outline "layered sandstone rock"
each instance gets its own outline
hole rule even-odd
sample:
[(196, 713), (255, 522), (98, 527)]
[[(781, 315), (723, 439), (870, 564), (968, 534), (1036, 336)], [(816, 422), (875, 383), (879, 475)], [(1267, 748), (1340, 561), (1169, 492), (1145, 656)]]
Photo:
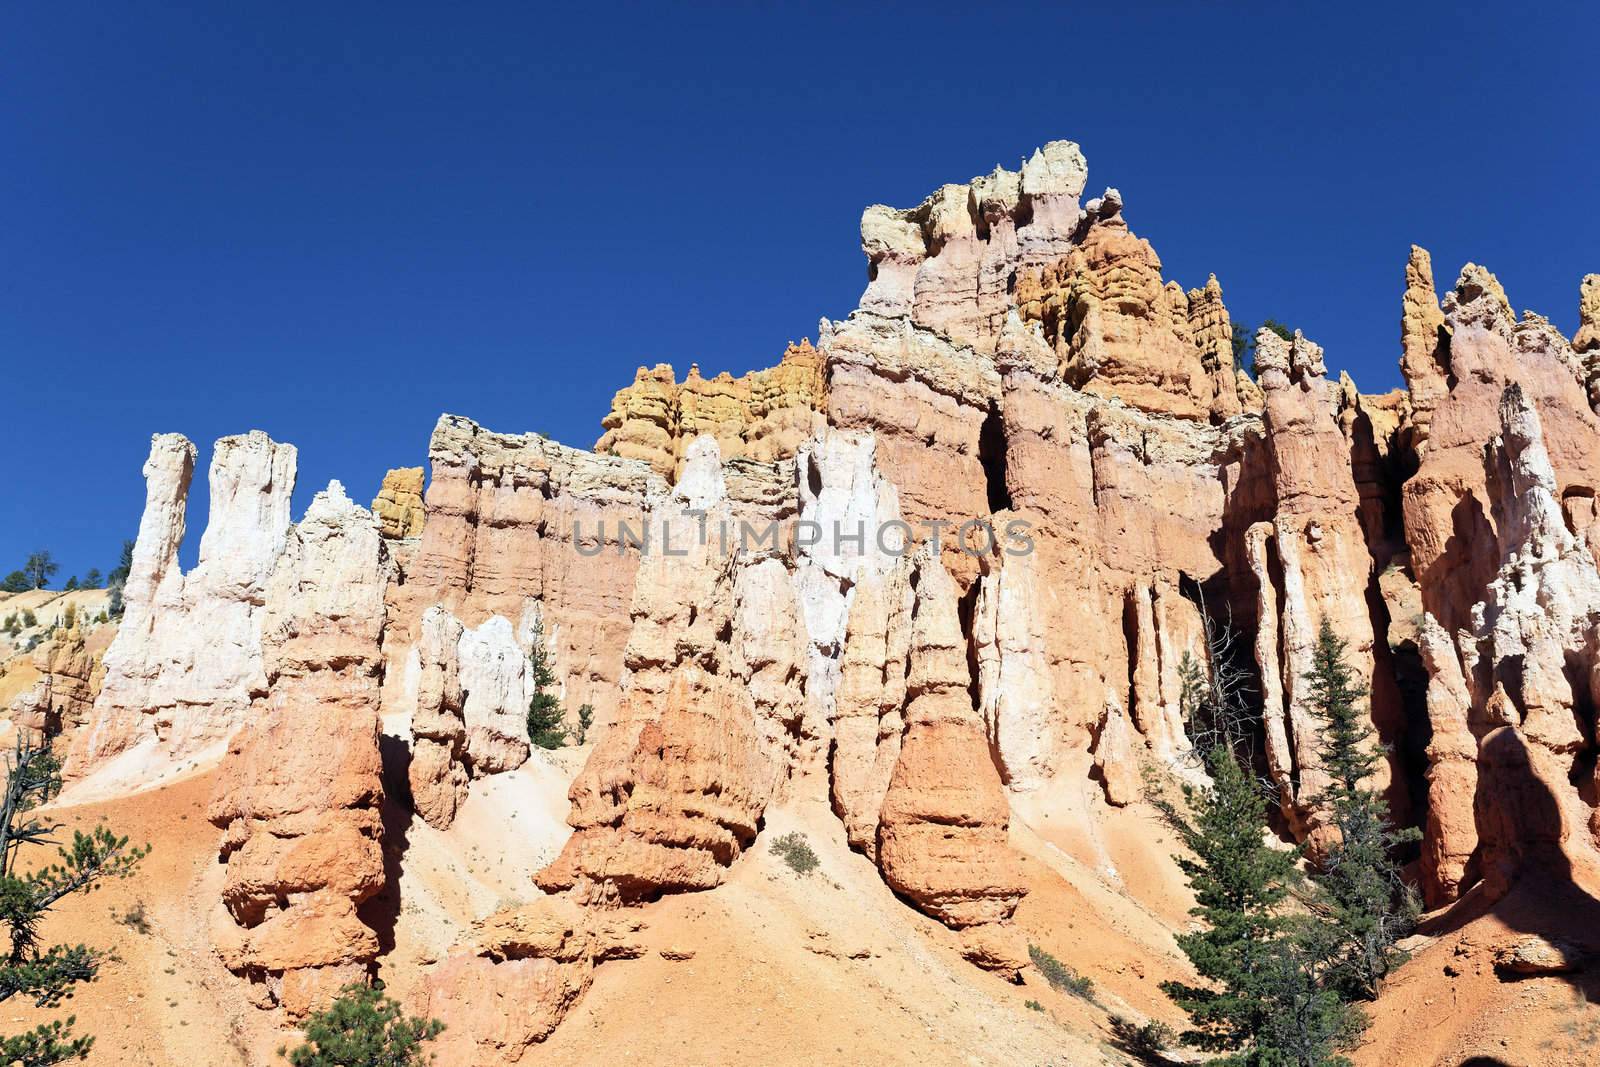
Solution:
[(1003, 550), (991, 560), (984, 560), (986, 572), (981, 579), (971, 625), (980, 709), (988, 741), (1005, 782), (1016, 789), (1036, 788), (1051, 772), (1058, 754), (1053, 677), (1039, 581), (1032, 554), (1008, 555)]
[(645, 952), (636, 939), (639, 921), (590, 909), (560, 897), (546, 898), (492, 916), (479, 925), (473, 936), (427, 977), (419, 997), (419, 1014), (440, 1020), (446, 1027), (433, 1046), (442, 1063), (520, 1063), (528, 1049), (551, 1034), (570, 1008), (590, 987), (595, 966), (608, 960), (637, 958)]
[(778, 365), (736, 378), (725, 372), (707, 381), (695, 364), (683, 382), (676, 383), (671, 366), (639, 367), (634, 384), (617, 392), (595, 452), (644, 461), (665, 478), (675, 480), (684, 465), (689, 444), (704, 434), (714, 437), (725, 459), (747, 457), (762, 463), (789, 457), (817, 427), (816, 413), (825, 405), (825, 376), (822, 356), (807, 340), (787, 346)]
[(876, 860), (878, 849), (878, 829), (883, 800), (899, 756), (905, 724), (906, 670), (914, 592), (908, 564), (881, 576), (868, 572), (856, 586), (850, 604), (835, 701), (834, 742), (830, 765), (831, 805), (844, 823), (849, 844)]
[(1066, 253), (1081, 215), (1079, 201), (1088, 172), (1079, 146), (1069, 141), (1053, 141), (1036, 150), (1015, 172), (1001, 168), (967, 183), (942, 186), (915, 208), (900, 210), (877, 204), (865, 210), (861, 222), (861, 243), (869, 263), (869, 285), (860, 302), (861, 312), (887, 318), (906, 318), (915, 325), (970, 344), (982, 351), (991, 350), (1009, 309), (1012, 280), (1022, 271), (1036, 269)]
[(51, 735), (74, 731), (88, 720), (103, 678), (100, 653), (104, 650), (103, 644), (91, 650), (87, 622), (76, 618), (71, 626), (59, 630), (32, 652), (32, 664), (39, 676), (39, 681), (16, 699), (11, 706), (11, 720), (22, 726)]
[(1415, 475), (1402, 486), (1402, 503), (1405, 534), (1426, 609), (1452, 634), (1470, 624), (1469, 612), (1493, 577), (1506, 548), (1491, 521), (1492, 504), (1483, 454), (1486, 443), (1500, 431), (1499, 402), (1506, 385), (1516, 383), (1541, 419), (1557, 484), (1556, 497), (1587, 528), (1597, 481), (1593, 457), (1600, 454), (1600, 426), (1575, 371), (1575, 356), (1558, 334), (1539, 326), (1519, 332), (1502, 287), (1489, 271), (1468, 263), (1443, 307), (1449, 336), (1446, 356), (1453, 384), (1434, 410), (1427, 448)]
[(418, 645), (420, 673), (417, 689), (417, 707), (411, 718), (412, 741), (408, 777), (414, 809), (426, 822), (438, 829), (447, 828), (453, 821), (458, 807), (466, 797), (470, 776), (467, 763), (467, 729), (463, 710), (464, 700), (459, 669), (459, 646), (463, 633), (460, 623), (443, 608), (433, 607), (423, 615)]
[(404, 539), (420, 536), (425, 518), (423, 496), (424, 470), (420, 467), (390, 469), (383, 479), (378, 496), (373, 500), (372, 511), (379, 523), (383, 536), (392, 539)]
[[(1215, 408), (1220, 417), (1239, 411), (1231, 355), (1231, 330), (1215, 279), (1192, 301), (1175, 282), (1162, 284), (1160, 260), (1148, 242), (1133, 236), (1122, 215), (1122, 200), (1115, 190), (1093, 203), (1092, 222), (1082, 238), (1062, 260), (1038, 274), (1025, 275), (1017, 285), (1016, 302), (1024, 320), (1039, 322), (1059, 357), (1062, 377), (1080, 389), (1117, 398), (1143, 410), (1201, 419)], [(1205, 332), (1197, 342), (1195, 325)]]
[(1480, 741), (1478, 812), (1482, 875), (1491, 895), (1502, 895), (1518, 876), (1538, 867), (1553, 871), (1569, 852), (1595, 854), (1589, 808), (1570, 787), (1573, 758), (1595, 744), (1589, 714), (1600, 694), (1600, 573), (1593, 554), (1567, 527), (1557, 495), (1558, 485), (1538, 415), (1519, 385), (1505, 388), (1500, 406), (1501, 434), (1495, 445), (1492, 487), (1496, 525), (1506, 546), (1497, 575), (1487, 586), (1485, 599), (1472, 610), (1473, 628), (1456, 636), (1456, 644), (1470, 696), (1467, 724), (1488, 732)]
[(824, 336), (830, 371), (827, 420), (834, 429), (875, 436), (875, 460), (884, 477), (896, 487), (901, 515), (913, 524), (937, 523), (946, 528), (946, 564), (955, 570), (965, 586), (976, 574), (976, 564), (956, 549), (953, 533), (962, 523), (991, 514), (991, 498), (1003, 495), (1004, 487), (983, 464), (1005, 445), (993, 413), (1000, 397), (1000, 378), (991, 361), (974, 349), (915, 324), (910, 318), (887, 319), (859, 311)]
[[(700, 537), (700, 530), (715, 530), (733, 519), (715, 440), (705, 436), (698, 441), (673, 497), (652, 514), (662, 550), (642, 557), (632, 612), (634, 624), (626, 655), (627, 677), (617, 722), (603, 734), (570, 791), (572, 835), (559, 858), (536, 879), (548, 891), (575, 890), (582, 899), (636, 901), (667, 892), (707, 889), (719, 884), (729, 864), (749, 845), (785, 764), (774, 731), (763, 727), (764, 714), (792, 704), (749, 682), (764, 663), (744, 663), (727, 641), (739, 623), (749, 626), (750, 613), (740, 610), (737, 577), (753, 557), (728, 558), (716, 536)], [(800, 664), (792, 661), (783, 669), (798, 671)]]
[(1580, 290), (1580, 325), (1572, 340), (1572, 348), (1583, 360), (1583, 372), (1592, 408), (1600, 415), (1600, 274), (1590, 274), (1583, 279)]
[(458, 682), (464, 693), (465, 756), (473, 777), (509, 771), (525, 762), (531, 749), (526, 717), (533, 693), (528, 670), (528, 657), (514, 635), (510, 621), (494, 615), (477, 628), (463, 631), (458, 642)]
[(1436, 293), (1430, 254), (1425, 250), (1413, 244), (1406, 267), (1401, 324), (1401, 369), (1407, 383), (1413, 409), (1413, 443), (1419, 454), (1424, 451), (1434, 410), (1448, 390), (1448, 333)]
[(266, 692), (259, 613), (268, 596), (267, 581), (286, 542), (296, 465), (296, 450), (258, 432), (217, 440), (210, 472), (210, 516), (195, 568), (185, 575), (178, 565), (178, 549), (185, 532), (184, 512), (196, 454), (194, 446), (179, 434), (156, 434), (144, 469), (148, 494), (124, 591), (125, 615), (104, 661), (106, 674), (89, 727), (74, 740), (67, 766), (68, 776), (82, 777), (129, 750), (138, 749), (145, 779), (153, 776), (156, 763), (170, 764), (220, 748), (239, 728), (253, 699)]
[(416, 642), (422, 616), (432, 606), (442, 605), (467, 627), (477, 628), (495, 614), (511, 622), (517, 635), (528, 634), (535, 614), (542, 620), (565, 709), (572, 713), (585, 702), (594, 708), (599, 725), (615, 718), (644, 520), (648, 510), (667, 495), (667, 485), (643, 463), (581, 452), (535, 435), (496, 434), (455, 416), (443, 416), (436, 427), (430, 447), (432, 474), (427, 496), (428, 522), (399, 582), (389, 590), (390, 624), (384, 645), (388, 663), (385, 709), (406, 712), (414, 708), (421, 661)]
[[(1392, 741), (1404, 728), (1387, 647), (1378, 645), (1366, 593), (1375, 576), (1348, 441), (1336, 418), (1340, 390), (1327, 380), (1322, 349), (1298, 334), (1289, 342), (1265, 328), (1258, 332), (1256, 361), (1264, 394), (1267, 437), (1275, 483), (1276, 514), (1269, 528), (1253, 527), (1246, 539), (1258, 591), (1257, 663), (1262, 679), (1268, 762), (1285, 815), (1304, 833), (1313, 814), (1306, 803), (1327, 785), (1317, 754), (1320, 725), (1311, 708), (1308, 681), (1317, 631), (1325, 619), (1349, 645), (1348, 661), (1370, 692), (1372, 719), (1384, 741)], [(1389, 799), (1397, 807), (1404, 796), (1397, 788)], [(1376, 786), (1386, 788), (1391, 778), (1381, 774)]]
[[(957, 617), (955, 584), (935, 558), (928, 554), (918, 565), (906, 688), (905, 733), (882, 803), (878, 834), (878, 860), (887, 883), (919, 908), (958, 930), (1006, 922), (1027, 890), (1007, 840), (1009, 809), (997, 770), (990, 759), (981, 721), (973, 705), (965, 639)], [(1021, 953), (999, 951), (993, 934), (974, 934), (971, 944), (986, 946), (979, 956), (983, 964), (1012, 972), (1022, 965)]]
[[(334, 492), (321, 496), (299, 528), (287, 523), (294, 454), (259, 435), (219, 442), (209, 541), (189, 576), (175, 566), (193, 450), (181, 437), (158, 438), (147, 469), (150, 498), (128, 587), (129, 619), (74, 765), (88, 770), (129, 749), (181, 760), (233, 737), (212, 817), (224, 829), (225, 907), (214, 928), (225, 961), (265, 995), (302, 1012), (375, 958), (361, 906), (382, 885), (378, 713), (403, 732), (409, 720), (411, 806), (439, 829), (452, 826), (472, 778), (516, 769), (529, 757), (527, 653), (543, 640), (569, 715), (593, 704), (595, 741), (568, 793), (573, 833), (535, 881), (550, 894), (482, 922), (426, 977), (416, 1008), (448, 1022), (440, 1054), (451, 1061), (515, 1061), (545, 1038), (588, 987), (599, 962), (636, 954), (640, 907), (665, 893), (714, 889), (761, 834), (773, 804), (825, 810), (908, 903), (960, 932), (969, 959), (1003, 974), (1026, 960), (1010, 919), (1026, 887), (1007, 842), (1012, 796), (1022, 805), (1049, 803), (1062, 779), (1099, 779), (1099, 790), (1073, 790), (1086, 820), (1139, 801), (1147, 773), (1197, 781), (1185, 673), (1211, 661), (1226, 626), (1255, 655), (1269, 764), (1291, 829), (1316, 831), (1318, 724), (1309, 713), (1304, 675), (1317, 625), (1328, 617), (1349, 643), (1350, 665), (1370, 684), (1381, 738), (1414, 763), (1407, 783), (1391, 769), (1391, 807), (1424, 826), (1422, 876), (1430, 903), (1446, 904), (1482, 878), (1496, 894), (1521, 874), (1589, 858), (1595, 831), (1592, 710), (1599, 701), (1594, 457), (1600, 455), (1600, 420), (1590, 410), (1600, 355), (1600, 280), (1583, 284), (1582, 328), (1571, 346), (1544, 318), (1516, 318), (1492, 274), (1470, 265), (1441, 309), (1420, 249), (1409, 260), (1401, 339), (1407, 390), (1378, 397), (1328, 377), (1320, 349), (1303, 338), (1258, 340), (1261, 383), (1233, 365), (1232, 327), (1216, 278), (1187, 293), (1124, 221), (1120, 194), (1079, 205), (1086, 169), (1076, 145), (1054, 141), (1016, 169), (948, 185), (909, 210), (869, 208), (860, 231), (870, 269), (859, 307), (773, 368), (709, 379), (655, 368), (618, 393), (595, 454), (445, 416), (434, 429), (425, 506), (420, 468), (391, 472), (374, 505), (376, 521)], [(1416, 656), (1431, 679), (1408, 707), (1397, 698), (1393, 650)], [(795, 521), (779, 536), (750, 538), (744, 526)], [(76, 655), (63, 651), (60, 683), (77, 691)], [(1426, 771), (1426, 813), (1407, 808)], [(541, 757), (518, 781), (562, 765)]]
[(358, 916), (358, 907), (385, 884), (380, 808), (384, 797), (378, 738), (387, 553), (372, 515), (349, 501), (336, 481), (315, 498), (304, 520), (289, 532), (282, 556), (267, 585), (262, 647), (266, 690), (251, 706), (248, 725), (233, 739), (221, 770), (208, 818), (224, 832), (219, 852), (227, 867), (220, 912), (212, 918), (212, 937), (226, 966), (251, 980), (257, 992), (297, 1017), (330, 1000), (344, 983), (364, 979), (367, 964), (379, 953), (377, 935)]

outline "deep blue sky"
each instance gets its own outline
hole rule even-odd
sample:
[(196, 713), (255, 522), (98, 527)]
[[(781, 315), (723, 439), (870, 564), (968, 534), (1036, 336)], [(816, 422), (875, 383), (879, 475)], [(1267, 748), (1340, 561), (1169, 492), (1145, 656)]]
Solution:
[[(1469, 258), (1495, 269), (1517, 307), (1538, 309), (1572, 332), (1580, 275), (1600, 269), (1600, 91), (1592, 59), (1600, 25), (1593, 3), (1518, 5), (1319, 5), (1152, 5), (1133, 15), (1112, 4), (833, 10), (420, 3), (94, 4), (54, 0), (0, 6), (0, 333), (5, 439), (0, 458), (0, 571), (47, 546), (67, 574), (114, 565), (119, 542), (136, 531), (149, 433), (180, 430), (200, 444), (202, 470), (215, 437), (259, 427), (301, 449), (296, 514), (331, 476), (368, 501), (386, 467), (425, 462), (428, 433), (441, 410), (589, 447), (612, 395), (642, 362), (738, 372), (767, 364), (822, 317), (847, 315), (866, 280), (856, 228), (864, 204), (912, 205), (940, 182), (964, 180), (1059, 136), (1079, 141), (1090, 163), (1089, 194), (1119, 186), (1132, 227), (1156, 245), (1170, 277), (1194, 286), (1216, 271), (1236, 319), (1275, 317), (1302, 327), (1369, 391), (1397, 385), (1399, 292), (1408, 243), (1430, 247), (1443, 286)], [(199, 489), (184, 559), (192, 559), (206, 505)]]

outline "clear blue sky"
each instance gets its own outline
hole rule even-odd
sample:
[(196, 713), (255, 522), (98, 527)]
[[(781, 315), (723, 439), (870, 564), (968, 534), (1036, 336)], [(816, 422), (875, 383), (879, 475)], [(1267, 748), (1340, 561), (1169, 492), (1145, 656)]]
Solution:
[[(0, 6), (0, 426), (0, 572), (37, 547), (52, 549), (67, 574), (112, 567), (142, 508), (141, 465), (152, 431), (183, 431), (208, 452), (215, 437), (259, 427), (301, 449), (296, 515), (331, 476), (368, 501), (386, 467), (425, 463), (428, 433), (441, 410), (589, 447), (612, 395), (642, 362), (738, 372), (773, 362), (785, 344), (850, 311), (866, 279), (856, 228), (864, 204), (912, 205), (939, 183), (971, 177), (1055, 137), (1078, 140), (1090, 161), (1089, 194), (1119, 186), (1134, 230), (1154, 242), (1171, 277), (1195, 286), (1214, 270), (1237, 319), (1277, 318), (1303, 328), (1369, 391), (1397, 385), (1399, 296), (1408, 244), (1429, 246), (1444, 285), (1469, 258), (1496, 270), (1517, 307), (1538, 309), (1572, 332), (1580, 275), (1600, 269), (1600, 90), (1593, 59), (1600, 23), (1594, 3), (1384, 5), (1149, 5), (1131, 14), (1112, 4), (752, 10), (484, 3), (29, 3)], [(205, 510), (199, 489), (184, 557), (192, 560)]]

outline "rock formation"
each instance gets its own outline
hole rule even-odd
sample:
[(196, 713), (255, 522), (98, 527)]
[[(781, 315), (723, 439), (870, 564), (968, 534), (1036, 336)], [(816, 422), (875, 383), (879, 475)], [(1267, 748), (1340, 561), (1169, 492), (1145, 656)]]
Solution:
[(79, 777), (132, 749), (148, 775), (152, 760), (172, 763), (221, 748), (242, 724), (253, 699), (266, 691), (259, 616), (268, 578), (286, 542), (297, 452), (259, 432), (217, 440), (210, 473), (210, 516), (195, 569), (184, 575), (177, 561), (185, 530), (184, 511), (197, 452), (181, 434), (156, 434), (146, 466), (147, 498), (124, 591), (125, 615), (104, 661), (106, 676), (96, 703), (93, 723), (74, 742), (65, 772)]
[(411, 719), (412, 744), (408, 776), (414, 809), (429, 824), (440, 829), (448, 828), (467, 792), (470, 775), (467, 764), (467, 729), (464, 714), (464, 698), (459, 671), (459, 645), (463, 635), (461, 624), (443, 608), (435, 606), (423, 615), (418, 645), (420, 673), (417, 689), (417, 707)]
[[(957, 588), (935, 558), (929, 557), (918, 566), (906, 687), (905, 732), (882, 803), (878, 833), (878, 859), (887, 883), (918, 907), (956, 929), (996, 926), (1009, 919), (1026, 890), (1006, 837), (1010, 811), (972, 698), (966, 646), (956, 612)], [(1016, 945), (999, 952), (997, 939), (988, 931), (974, 931), (968, 944), (983, 947), (982, 963), (1012, 972), (1024, 964)]]
[(52, 735), (75, 731), (87, 721), (103, 679), (100, 651), (104, 648), (90, 649), (88, 621), (76, 617), (72, 622), (36, 648), (32, 654), (32, 663), (39, 676), (39, 681), (14, 701), (10, 710), (13, 721), (27, 728)]
[(630, 624), (629, 609), (640, 552), (636, 537), (653, 502), (666, 496), (667, 485), (642, 463), (594, 455), (556, 444), (536, 435), (497, 435), (459, 417), (443, 416), (431, 440), (432, 475), (427, 494), (427, 521), (419, 542), (403, 564), (403, 581), (389, 589), (390, 622), (384, 645), (388, 662), (384, 708), (409, 712), (414, 708), (421, 661), (416, 640), (423, 613), (436, 604), (447, 608), (465, 627), (478, 628), (494, 614), (512, 622), (516, 634), (527, 633), (535, 612), (542, 621), (566, 708), (592, 704), (599, 724), (614, 718)]
[[(1258, 591), (1257, 665), (1262, 678), (1268, 761), (1285, 815), (1305, 832), (1310, 814), (1306, 801), (1327, 786), (1316, 753), (1320, 726), (1308, 705), (1310, 695), (1307, 683), (1317, 631), (1325, 618), (1348, 643), (1352, 665), (1370, 692), (1373, 719), (1384, 741), (1391, 741), (1403, 728), (1387, 650), (1377, 644), (1366, 592), (1375, 575), (1347, 440), (1336, 418), (1337, 386), (1327, 381), (1322, 349), (1297, 332), (1291, 342), (1264, 328), (1258, 332), (1256, 362), (1265, 399), (1266, 436), (1274, 479), (1277, 512), (1270, 524), (1251, 528), (1246, 539)], [(1375, 784), (1386, 788), (1388, 777)]]
[(1413, 443), (1419, 454), (1424, 450), (1434, 411), (1448, 389), (1448, 334), (1436, 293), (1430, 254), (1414, 244), (1406, 266), (1401, 325), (1401, 369), (1407, 383), (1413, 410)]
[(594, 967), (607, 960), (630, 959), (644, 954), (635, 937), (638, 921), (594, 912), (559, 896), (493, 915), (482, 923), (470, 941), (427, 976), (420, 999), (419, 1011), (446, 1024), (435, 1050), (442, 1063), (519, 1063), (530, 1046), (548, 1037), (592, 982)]
[(825, 397), (824, 358), (807, 340), (787, 346), (777, 366), (752, 372), (737, 379), (725, 372), (708, 381), (693, 364), (684, 382), (677, 383), (668, 364), (638, 369), (633, 385), (618, 391), (603, 424), (605, 431), (595, 446), (595, 452), (644, 461), (666, 479), (675, 480), (684, 465), (688, 445), (703, 434), (714, 437), (725, 460), (744, 457), (763, 463), (788, 457), (817, 427), (815, 413), (822, 409)]
[(421, 534), (425, 518), (423, 495), (424, 472), (422, 467), (393, 468), (385, 474), (379, 493), (372, 503), (372, 511), (379, 523), (383, 536), (392, 539), (414, 538)]
[(384, 887), (381, 808), (384, 795), (378, 737), (387, 554), (372, 515), (349, 501), (336, 481), (315, 498), (303, 521), (289, 531), (284, 551), (264, 590), (267, 616), (262, 625), (265, 692), (251, 705), (248, 725), (234, 737), (223, 763), (208, 818), (224, 832), (220, 852), (227, 865), (221, 910), (212, 921), (212, 935), (226, 966), (251, 980), (258, 992), (296, 1017), (327, 1002), (343, 984), (364, 978), (367, 964), (378, 955), (378, 936), (359, 918), (358, 907)]
[[(1447, 905), (1480, 884), (1495, 897), (1528, 873), (1597, 861), (1594, 765), (1599, 687), (1600, 275), (1583, 281), (1580, 329), (1571, 343), (1539, 315), (1516, 316), (1494, 275), (1470, 263), (1440, 305), (1427, 252), (1411, 249), (1400, 312), (1403, 391), (1363, 395), (1306, 337), (1257, 336), (1258, 383), (1233, 364), (1233, 326), (1216, 277), (1185, 291), (1130, 228), (1117, 190), (1080, 205), (1087, 174), (1078, 146), (1063, 140), (902, 210), (875, 204), (860, 219), (869, 280), (856, 310), (742, 378), (644, 368), (617, 394), (594, 453), (441, 416), (423, 468), (391, 470), (369, 515), (331, 487), (291, 526), (294, 451), (257, 433), (217, 442), (210, 523), (192, 572), (176, 563), (195, 448), (176, 434), (154, 438), (124, 620), (70, 759), (74, 777), (118, 770), (135, 787), (227, 749), (212, 809), (227, 868), (213, 934), (225, 963), (295, 1015), (374, 964), (380, 947), (362, 906), (384, 887), (378, 723), (411, 749), (388, 803), (410, 804), (431, 844), (453, 840), (467, 791), (505, 792), (570, 770), (568, 838), (545, 837), (535, 900), (457, 916), (414, 1002), (447, 1022), (442, 1058), (511, 1063), (553, 1031), (605, 961), (636, 955), (650, 904), (666, 893), (716, 890), (790, 808), (830, 817), (900, 900), (953, 929), (968, 960), (1005, 975), (1026, 965), (1011, 919), (1030, 883), (1009, 844), (1012, 814), (1072, 797), (1076, 821), (1126, 820), (1150, 777), (1201, 780), (1183, 685), (1194, 669), (1245, 669), (1259, 686), (1265, 755), (1288, 834), (1318, 844), (1318, 729), (1303, 679), (1321, 620), (1340, 631), (1389, 757), (1380, 778), (1397, 819), (1424, 828), (1419, 872), (1430, 905)], [(593, 705), (592, 744), (574, 757), (530, 754), (528, 653), (542, 639), (565, 713)], [(70, 632), (47, 653), (44, 707), (85, 708), (92, 677)]]
[[(1194, 306), (1177, 283), (1161, 283), (1161, 263), (1150, 244), (1132, 235), (1122, 214), (1122, 200), (1116, 190), (1091, 203), (1090, 224), (1081, 241), (1059, 262), (1019, 281), (1015, 298), (1024, 321), (1039, 322), (1058, 356), (1063, 379), (1084, 390), (1117, 397), (1140, 409), (1196, 419), (1215, 409), (1220, 418), (1238, 411), (1237, 387), (1232, 374), (1231, 329), (1213, 276), (1206, 291), (1198, 291)], [(1206, 331), (1197, 344), (1193, 320)], [(1226, 342), (1217, 333), (1226, 329)]]

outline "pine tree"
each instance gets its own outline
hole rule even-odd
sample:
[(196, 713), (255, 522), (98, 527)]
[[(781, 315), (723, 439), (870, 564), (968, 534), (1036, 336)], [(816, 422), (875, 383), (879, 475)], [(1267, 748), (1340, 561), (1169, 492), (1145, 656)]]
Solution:
[(293, 1067), (419, 1067), (434, 1060), (420, 1046), (436, 1037), (445, 1027), (437, 1020), (405, 1016), (399, 1004), (383, 995), (381, 988), (354, 984), (343, 987), (340, 995), (327, 1009), (311, 1014), (304, 1027), (306, 1043), (292, 1050), (280, 1050)]
[(550, 668), (544, 643), (542, 624), (534, 628), (528, 668), (535, 688), (527, 713), (527, 723), (530, 742), (540, 748), (553, 749), (562, 747), (566, 742), (567, 736), (563, 723), (563, 713), (559, 699), (549, 691), (556, 681), (554, 673)]
[(1161, 989), (1190, 1015), (1192, 1027), (1181, 1035), (1184, 1043), (1207, 1051), (1235, 1053), (1213, 1063), (1271, 1067), (1335, 1067), (1349, 1063), (1334, 1053), (1355, 1032), (1348, 1007), (1321, 979), (1322, 965), (1307, 934), (1320, 930), (1290, 908), (1290, 889), (1301, 879), (1296, 864), (1300, 851), (1275, 848), (1265, 842), (1267, 796), (1231, 750), (1219, 744), (1206, 759), (1213, 783), (1210, 788), (1183, 787), (1188, 812), (1162, 801), (1155, 801), (1190, 853), (1176, 858), (1198, 901), (1192, 912), (1202, 928), (1177, 936), (1178, 944), (1208, 986), (1167, 981)]
[[(0, 809), (0, 918), (10, 934), (10, 953), (0, 960), (0, 1002), (20, 994), (31, 998), (38, 1007), (53, 1007), (79, 983), (95, 979), (103, 955), (81, 944), (41, 947), (41, 924), (48, 911), (67, 894), (92, 890), (102, 879), (128, 876), (149, 848), (129, 848), (126, 837), (118, 838), (102, 825), (89, 834), (75, 832), (71, 847), (58, 849), (59, 861), (19, 875), (18, 859), (23, 847), (46, 843), (58, 826), (28, 816), (60, 788), (59, 765), (47, 737), (41, 744), (19, 734), (8, 768), (3, 805)], [(0, 1062), (42, 1065), (87, 1058), (94, 1037), (72, 1035), (73, 1017), (39, 1026), (30, 1032), (0, 1039)]]
[(587, 734), (593, 723), (594, 710), (591, 704), (585, 703), (579, 706), (577, 715), (578, 725), (574, 735), (576, 743), (581, 745), (586, 742)]
[(1421, 837), (1415, 829), (1395, 830), (1385, 800), (1370, 784), (1381, 758), (1364, 708), (1365, 686), (1345, 662), (1346, 644), (1325, 617), (1320, 626), (1311, 669), (1305, 676), (1311, 695), (1310, 708), (1322, 723), (1319, 748), (1321, 764), (1331, 783), (1310, 801), (1337, 835), (1317, 871), (1314, 907), (1327, 925), (1321, 936), (1331, 985), (1348, 999), (1375, 999), (1383, 979), (1404, 959), (1396, 944), (1414, 929), (1420, 908), (1414, 892), (1404, 883), (1394, 850)]
[(121, 549), (118, 566), (107, 575), (107, 587), (110, 593), (108, 608), (111, 617), (121, 617), (124, 612), (124, 587), (131, 573), (131, 567), (135, 541), (125, 539)]
[(25, 562), (23, 570), (31, 589), (41, 589), (47, 586), (52, 576), (59, 571), (59, 566), (48, 551), (41, 550), (30, 555)]

